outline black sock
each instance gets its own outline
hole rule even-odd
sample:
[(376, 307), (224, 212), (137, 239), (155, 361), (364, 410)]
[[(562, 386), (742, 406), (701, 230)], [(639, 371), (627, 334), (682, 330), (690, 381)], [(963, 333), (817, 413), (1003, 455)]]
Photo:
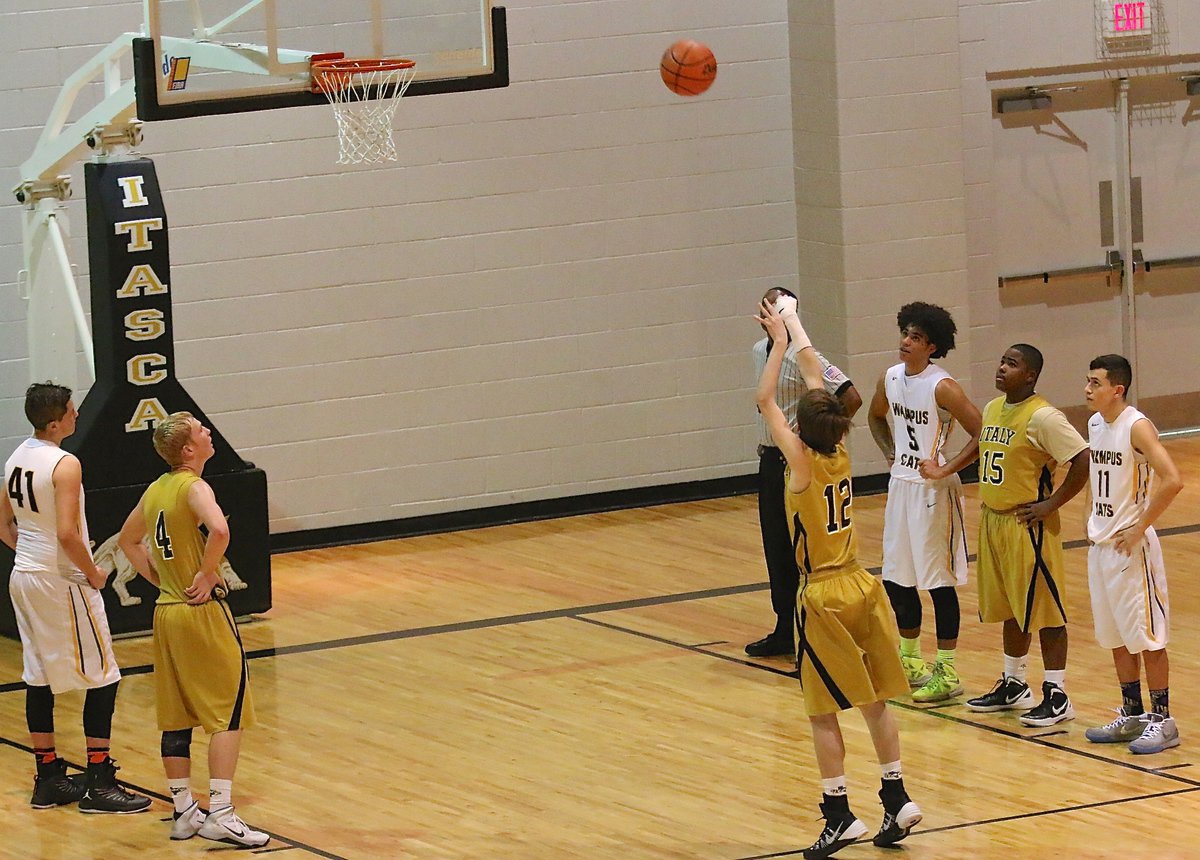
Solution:
[(37, 776), (44, 777), (50, 774), (57, 758), (55, 748), (51, 747), (48, 748), (38, 748), (33, 750), (36, 766)]
[(1144, 708), (1140, 680), (1136, 680), (1132, 682), (1120, 684), (1122, 696), (1124, 713), (1129, 716), (1140, 715), (1144, 713)]
[(1153, 712), (1160, 715), (1164, 718), (1170, 717), (1169, 702), (1169, 689), (1165, 688), (1160, 690), (1150, 690), (1151, 707)]

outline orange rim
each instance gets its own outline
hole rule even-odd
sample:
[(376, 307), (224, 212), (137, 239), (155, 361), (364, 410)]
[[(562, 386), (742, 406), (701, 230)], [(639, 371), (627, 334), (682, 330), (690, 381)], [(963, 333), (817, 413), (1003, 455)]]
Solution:
[(311, 63), (313, 92), (325, 92), (343, 90), (352, 85), (357, 76), (374, 72), (393, 71), (411, 69), (416, 65), (416, 61), (403, 58), (360, 58), (358, 59), (328, 59), (315, 61)]

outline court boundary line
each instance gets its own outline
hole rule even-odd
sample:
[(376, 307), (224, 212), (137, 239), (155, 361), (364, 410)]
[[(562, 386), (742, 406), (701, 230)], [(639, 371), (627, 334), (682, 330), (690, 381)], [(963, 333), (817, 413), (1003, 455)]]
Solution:
[[(397, 630), (247, 651), (246, 659), (258, 659), (373, 644), (448, 633), (463, 632), (537, 621), (551, 620), (640, 608), (765, 591), (769, 589), (769, 582), (752, 583), (616, 601), (471, 620)], [(1161, 538), (1200, 532), (1200, 522), (1156, 531)], [(153, 672), (153, 664), (141, 664), (121, 669), (122, 676), (131, 676)], [(20, 691), (26, 688), (23, 681), (0, 684), (0, 694)], [(1064, 550), (1080, 549), (1089, 545), (1087, 540), (1074, 540), (1064, 544)], [(866, 569), (877, 576), (881, 571), (881, 566)]]
[[(256, 828), (266, 833), (273, 839), (288, 844), (276, 848), (250, 849), (248, 853), (256, 854), (266, 853), (293, 848), (299, 848), (327, 860), (349, 860), (344, 857), (286, 837), (264, 828)], [(170, 806), (173, 802), (171, 798), (159, 792), (147, 789), (130, 781), (122, 779), (119, 783), (149, 797), (162, 801)], [(0, 747), (6, 746), (31, 755), (34, 753), (32, 748), (4, 736), (0, 736)], [(65, 759), (68, 766), (85, 773), (86, 768)], [(222, 850), (213, 843), (216, 850)]]

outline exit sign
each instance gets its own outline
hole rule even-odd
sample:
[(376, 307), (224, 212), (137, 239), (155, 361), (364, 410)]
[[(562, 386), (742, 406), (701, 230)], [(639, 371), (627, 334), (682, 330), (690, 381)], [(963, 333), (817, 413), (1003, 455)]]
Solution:
[(1151, 0), (1104, 0), (1103, 17), (1103, 38), (1109, 49), (1140, 45), (1152, 40), (1153, 32), (1153, 14), (1155, 3)]

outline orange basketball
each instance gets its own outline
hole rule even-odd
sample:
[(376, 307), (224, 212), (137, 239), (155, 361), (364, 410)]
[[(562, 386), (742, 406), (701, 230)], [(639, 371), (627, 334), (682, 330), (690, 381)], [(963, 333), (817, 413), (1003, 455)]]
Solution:
[(661, 77), (668, 88), (677, 94), (685, 96), (695, 96), (707, 90), (715, 79), (717, 72), (717, 63), (711, 50), (707, 45), (693, 40), (680, 40), (671, 45), (663, 54), (660, 66)]

